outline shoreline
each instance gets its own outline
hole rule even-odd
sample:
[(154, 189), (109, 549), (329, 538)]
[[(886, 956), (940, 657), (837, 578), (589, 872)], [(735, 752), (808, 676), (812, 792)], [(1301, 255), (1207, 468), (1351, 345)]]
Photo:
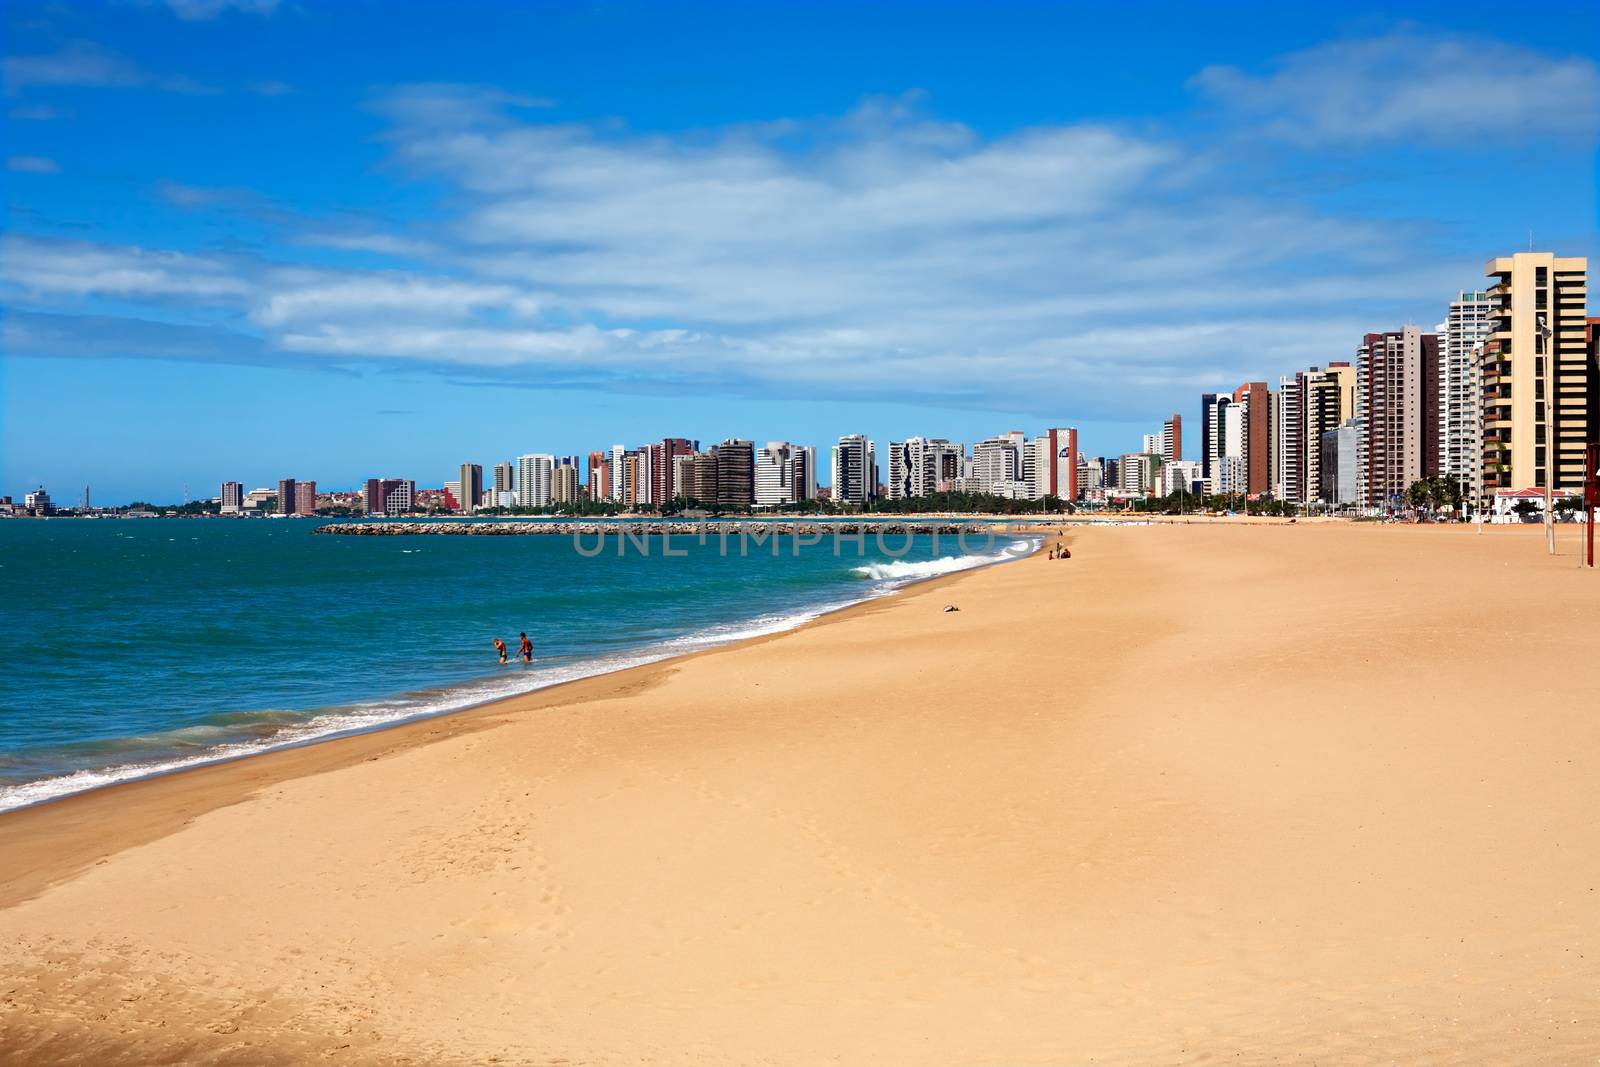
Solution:
[[(905, 583), (826, 610), (785, 628), (562, 681), (445, 710), (263, 748), (258, 751), (210, 759), (192, 765), (142, 774), (0, 811), (0, 856), (39, 833), (27, 817), (40, 815), (45, 823), (58, 819), (67, 825), (45, 830), (71, 838), (92, 837), (104, 812), (125, 802), (158, 805), (175, 799), (177, 820), (161, 820), (147, 835), (101, 850), (88, 840), (69, 847), (65, 871), (0, 873), (0, 909), (19, 903), (117, 852), (165, 835), (208, 811), (243, 801), (261, 787), (390, 755), (399, 750), (495, 726), (493, 716), (531, 713), (558, 705), (589, 702), (648, 687), (689, 660), (757, 645), (867, 612), (870, 608), (927, 591), (977, 572), (1033, 558), (1046, 550), (1043, 542), (1027, 553)], [(220, 787), (222, 796), (198, 805), (189, 796)], [(323, 759), (311, 754), (323, 747), (331, 749)], [(217, 780), (186, 780), (211, 773)]]

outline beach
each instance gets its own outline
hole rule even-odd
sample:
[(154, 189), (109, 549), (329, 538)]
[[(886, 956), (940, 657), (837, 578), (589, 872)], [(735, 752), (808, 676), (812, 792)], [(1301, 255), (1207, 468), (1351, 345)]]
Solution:
[(1538, 527), (1224, 523), (1069, 528), (1070, 561), (1037, 556), (922, 583), (776, 635), (540, 691), (436, 719), (126, 784), (0, 815), (0, 1064), (824, 1064), (1581, 1063), (1600, 1058), (1600, 574), (1575, 567), (1576, 526), (1550, 558)]

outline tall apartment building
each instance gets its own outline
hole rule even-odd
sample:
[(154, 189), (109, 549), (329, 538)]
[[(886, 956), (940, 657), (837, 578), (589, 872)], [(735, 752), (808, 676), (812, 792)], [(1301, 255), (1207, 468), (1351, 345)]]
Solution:
[(239, 514), (243, 509), (243, 500), (244, 492), (242, 483), (234, 481), (226, 481), (221, 484), (220, 501), (220, 514)]
[(609, 453), (603, 449), (588, 453), (588, 472), (587, 485), (591, 499), (596, 501), (607, 500), (611, 497), (610, 474), (608, 458)]
[(794, 482), (794, 496), (797, 503), (817, 499), (817, 471), (815, 446), (806, 446), (795, 446), (793, 474)]
[(1358, 475), (1358, 457), (1361, 446), (1361, 436), (1358, 420), (1352, 419), (1339, 427), (1328, 430), (1322, 434), (1320, 445), (1321, 454), (1319, 467), (1320, 487), (1317, 495), (1322, 502), (1333, 507), (1344, 507), (1361, 504), (1362, 495)]
[(892, 499), (904, 499), (928, 496), (937, 490), (939, 446), (948, 443), (938, 439), (912, 437), (902, 441), (890, 441), (888, 448), (886, 479), (887, 498)]
[(1078, 484), (1080, 491), (1104, 489), (1106, 482), (1105, 461), (1099, 457), (1089, 458), (1080, 456), (1080, 468), (1078, 474)]
[(296, 481), (295, 490), (295, 513), (306, 516), (315, 515), (317, 508), (317, 484), (314, 480), (310, 481)]
[(1359, 450), (1362, 505), (1371, 508), (1397, 506), (1406, 489), (1419, 479), (1438, 475), (1441, 438), (1439, 336), (1409, 324), (1400, 330), (1366, 335), (1357, 357), (1359, 429), (1363, 443)]
[(1163, 434), (1143, 434), (1142, 439), (1142, 453), (1148, 455), (1160, 455), (1163, 448)]
[(1203, 475), (1214, 493), (1228, 495), (1258, 495), (1272, 492), (1271, 476), (1274, 444), (1271, 432), (1273, 400), (1265, 382), (1244, 383), (1231, 394), (1202, 393), (1202, 442), (1205, 450), (1201, 457)]
[(715, 447), (711, 449), (695, 453), (692, 459), (692, 467), (690, 479), (686, 490), (682, 495), (709, 507), (714, 507), (718, 499), (718, 465)]
[(1313, 367), (1297, 376), (1300, 417), (1297, 431), (1293, 431), (1299, 464), (1297, 474), (1301, 495), (1290, 499), (1292, 503), (1309, 504), (1321, 502), (1321, 442), (1323, 434), (1359, 416), (1357, 370), (1348, 361), (1332, 362), (1325, 368)]
[(1174, 413), (1170, 418), (1164, 421), (1161, 436), (1161, 456), (1165, 462), (1172, 463), (1182, 460), (1182, 422), (1180, 414)]
[(463, 514), (472, 514), (476, 511), (483, 494), (483, 470), (481, 465), (468, 462), (460, 465), (459, 471), (457, 500), (459, 511)]
[(1591, 408), (1592, 372), (1585, 350), (1587, 261), (1582, 257), (1557, 257), (1547, 252), (1526, 252), (1489, 260), (1485, 273), (1493, 282), (1486, 291), (1490, 301), (1490, 332), (1484, 346), (1481, 382), (1483, 414), (1482, 465), (1483, 491), (1550, 487), (1569, 492), (1581, 488), (1584, 471), (1584, 446), (1591, 433), (1591, 421), (1600, 415)]
[(1035, 451), (1022, 431), (1010, 431), (1003, 434), (981, 440), (973, 445), (972, 458), (967, 480), (969, 491), (1017, 499), (1026, 499), (1032, 495), (1035, 476)]
[(679, 457), (692, 455), (699, 450), (699, 442), (681, 438), (664, 438), (659, 445), (651, 446), (650, 478), (651, 482), (651, 501), (658, 504), (667, 502), (676, 495), (674, 484), (676, 464)]
[(754, 445), (752, 441), (743, 439), (726, 439), (717, 448), (717, 502), (719, 509), (727, 511), (748, 511), (754, 503)]
[[(1248, 440), (1246, 436), (1249, 428), (1247, 402), (1238, 400), (1233, 395), (1224, 394), (1205, 394), (1210, 398), (1206, 416), (1206, 435), (1210, 449), (1205, 466), (1210, 469), (1209, 480), (1210, 491), (1217, 495), (1240, 495), (1249, 492)], [(1119, 461), (1119, 469), (1126, 466), (1125, 457)]]
[(1450, 304), (1446, 320), (1438, 327), (1441, 365), (1440, 380), (1441, 433), (1439, 466), (1441, 475), (1460, 479), (1474, 497), (1478, 495), (1477, 486), (1481, 476), (1481, 442), (1479, 438), (1480, 385), (1477, 365), (1478, 351), (1488, 336), (1490, 302), (1486, 292), (1462, 290)]
[(501, 502), (503, 494), (514, 493), (516, 482), (516, 467), (509, 461), (494, 464), (492, 476), (493, 483), (491, 500), (497, 507)]
[(278, 515), (295, 515), (298, 502), (296, 480), (292, 478), (279, 479), (276, 509)]
[(403, 479), (374, 479), (366, 479), (362, 494), (364, 510), (368, 516), (401, 515), (410, 512), (414, 506), (415, 494), (415, 481)]
[(1159, 455), (1149, 452), (1123, 454), (1117, 461), (1118, 488), (1123, 491), (1140, 493), (1150, 491), (1156, 488), (1159, 465)]
[(552, 502), (552, 479), (556, 458), (550, 454), (525, 454), (517, 458), (516, 506), (528, 508), (549, 506)]
[(1079, 457), (1077, 429), (1070, 427), (1049, 428), (1032, 442), (1035, 458), (1031, 469), (1030, 496), (1036, 500), (1049, 496), (1066, 501), (1076, 501), (1079, 490)]
[(627, 451), (623, 445), (617, 444), (609, 448), (606, 462), (609, 470), (610, 482), (608, 499), (615, 502), (622, 502), (624, 498), (625, 483), (627, 475), (625, 460)]
[(695, 452), (690, 454), (674, 456), (673, 465), (671, 493), (671, 498), (688, 498), (693, 496)]
[(814, 479), (814, 472), (810, 472), (812, 450), (786, 441), (774, 441), (757, 451), (755, 462), (755, 504), (762, 506), (784, 506), (810, 499), (809, 482)]
[(1270, 460), (1272, 492), (1275, 499), (1296, 504), (1304, 503), (1302, 440), (1304, 425), (1302, 409), (1304, 386), (1303, 373), (1280, 377), (1278, 389), (1271, 393), (1271, 425), (1272, 443)]
[(842, 435), (832, 450), (832, 477), (831, 498), (834, 503), (844, 505), (864, 505), (876, 498), (877, 466), (874, 442), (861, 435)]
[(1251, 495), (1260, 495), (1270, 492), (1270, 457), (1271, 449), (1269, 428), (1271, 406), (1267, 382), (1249, 382), (1241, 385), (1233, 394), (1234, 403), (1241, 405), (1241, 416), (1243, 423), (1243, 444), (1245, 471), (1245, 492)]
[(550, 486), (550, 496), (552, 504), (569, 504), (577, 502), (580, 497), (580, 488), (579, 467), (572, 457), (563, 457), (562, 461), (557, 463), (553, 469)]

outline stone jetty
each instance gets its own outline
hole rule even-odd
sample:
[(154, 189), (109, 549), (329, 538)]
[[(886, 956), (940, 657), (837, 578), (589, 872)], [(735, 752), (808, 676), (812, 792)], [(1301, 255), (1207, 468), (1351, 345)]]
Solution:
[(315, 534), (358, 536), (502, 536), (553, 535), (590, 537), (608, 535), (692, 537), (833, 537), (929, 535), (953, 536), (965, 531), (970, 535), (1033, 532), (1035, 524), (1029, 522), (883, 521), (689, 521), (654, 520), (632, 521), (470, 521), (378, 521), (330, 523), (314, 529)]

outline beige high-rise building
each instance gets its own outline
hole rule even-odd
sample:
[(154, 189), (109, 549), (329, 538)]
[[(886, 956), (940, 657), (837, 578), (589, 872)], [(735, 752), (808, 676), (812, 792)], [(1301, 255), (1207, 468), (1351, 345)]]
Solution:
[(1344, 425), (1345, 421), (1359, 416), (1356, 368), (1347, 362), (1333, 362), (1324, 369), (1312, 368), (1301, 376), (1298, 402), (1300, 427), (1295, 448), (1300, 464), (1299, 488), (1301, 497), (1299, 502), (1311, 503), (1320, 501), (1323, 478), (1321, 467), (1323, 435)]
[(1585, 356), (1586, 258), (1559, 257), (1547, 252), (1526, 252), (1489, 260), (1485, 273), (1494, 282), (1486, 291), (1491, 303), (1489, 336), (1485, 344), (1481, 380), (1483, 420), (1483, 486), (1486, 496), (1498, 489), (1542, 488), (1548, 483), (1557, 491), (1582, 488), (1585, 443), (1589, 417), (1589, 370)]

